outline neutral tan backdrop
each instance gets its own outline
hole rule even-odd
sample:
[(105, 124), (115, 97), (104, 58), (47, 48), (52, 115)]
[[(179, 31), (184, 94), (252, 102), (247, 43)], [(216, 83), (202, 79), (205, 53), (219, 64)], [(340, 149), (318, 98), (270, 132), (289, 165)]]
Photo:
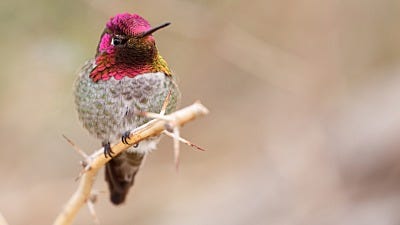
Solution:
[[(156, 25), (169, 20), (173, 25), (155, 34), (159, 49), (177, 75), (183, 95), (182, 107), (200, 99), (211, 111), (210, 115), (187, 125), (182, 131), (183, 136), (206, 148), (208, 152), (196, 152), (183, 145), (180, 173), (174, 171), (171, 139), (165, 137), (157, 150), (151, 154), (136, 180), (136, 184), (123, 207), (115, 207), (110, 204), (107, 194), (101, 194), (96, 209), (102, 224), (169, 225), (271, 225), (304, 224), (394, 225), (400, 223), (400, 150), (400, 28), (400, 4), (398, 0), (303, 1), (274, 0), (234, 1), (183, 0), (161, 1), (100, 1), (2, 0), (0, 4), (0, 179), (0, 211), (12, 225), (25, 224), (50, 224), (78, 185), (74, 180), (79, 171), (79, 157), (60, 135), (65, 134), (89, 152), (99, 148), (100, 143), (88, 135), (78, 122), (74, 107), (71, 87), (80, 66), (94, 54), (98, 39), (108, 18), (119, 12), (137, 12)], [(88, 210), (83, 208), (74, 224), (92, 224)], [(107, 191), (102, 172), (96, 182), (96, 190)]]

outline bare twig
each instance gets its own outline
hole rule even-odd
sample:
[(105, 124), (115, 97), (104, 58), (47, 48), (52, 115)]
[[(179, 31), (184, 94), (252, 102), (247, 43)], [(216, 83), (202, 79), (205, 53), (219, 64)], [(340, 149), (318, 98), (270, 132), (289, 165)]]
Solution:
[(62, 135), (64, 139), (66, 139), (67, 142), (75, 149), (78, 154), (79, 154), (86, 160), (89, 156), (80, 148), (70, 139), (63, 134), (64, 135)]
[(168, 115), (164, 115), (160, 113), (161, 114), (149, 112), (138, 112), (137, 115), (142, 116), (149, 118), (155, 119), (159, 119), (167, 121), (171, 121), (171, 119)]
[(163, 131), (164, 134), (173, 138), (174, 148), (174, 163), (176, 171), (180, 170), (179, 169), (179, 165), (180, 147), (179, 143), (182, 142), (192, 147), (194, 147), (200, 150), (205, 151), (202, 148), (180, 137), (180, 132), (179, 127), (175, 125), (175, 123), (174, 118), (170, 117), (167, 115), (165, 115), (166, 109), (169, 103), (171, 91), (169, 91), (169, 92), (165, 99), (161, 110), (159, 114), (150, 112), (141, 112), (137, 113), (137, 115), (142, 116), (153, 119), (158, 119), (166, 121), (166, 130)]
[[(97, 174), (98, 170), (106, 164), (111, 159), (110, 157), (106, 158), (103, 153), (104, 149), (101, 148), (89, 156), (90, 161), (86, 167), (86, 171), (82, 176), (80, 180), (79, 185), (76, 191), (70, 199), (56, 219), (53, 225), (62, 225), (71, 224), (80, 209), (90, 198), (91, 190)], [(112, 146), (112, 150), (115, 155), (119, 154), (135, 144), (149, 137), (161, 134), (166, 128), (166, 121), (161, 119), (154, 119), (132, 131), (129, 137), (129, 145), (120, 142)], [(201, 103), (197, 102), (196, 103), (168, 115), (168, 117), (172, 118), (176, 127), (182, 126), (186, 123), (199, 117), (208, 114), (208, 110)]]
[(100, 224), (100, 223), (95, 210), (94, 205), (97, 200), (97, 193), (92, 193), (88, 201), (87, 200), (87, 205), (90, 213), (96, 225)]
[(180, 147), (179, 142), (180, 132), (178, 127), (176, 126), (175, 125), (173, 129), (173, 133), (174, 139), (173, 137), (174, 149), (174, 158), (175, 168), (177, 172), (179, 169), (179, 165)]
[[(205, 149), (185, 139), (179, 136), (180, 137), (177, 137), (178, 140), (183, 143), (191, 147), (193, 147), (198, 150), (202, 151), (206, 151)], [(164, 130), (163, 133), (164, 134), (170, 137), (175, 138), (176, 138), (174, 134), (166, 130)]]
[(171, 93), (171, 91), (170, 89), (163, 103), (162, 108), (160, 113), (161, 115), (165, 115), (167, 108), (168, 104), (169, 105)]

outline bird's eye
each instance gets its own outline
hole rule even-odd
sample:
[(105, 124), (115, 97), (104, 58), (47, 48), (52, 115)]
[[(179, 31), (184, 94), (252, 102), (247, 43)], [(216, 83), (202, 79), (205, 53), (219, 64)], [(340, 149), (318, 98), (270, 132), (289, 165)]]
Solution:
[(117, 37), (113, 37), (111, 43), (112, 45), (117, 46), (125, 44), (126, 41), (127, 40), (122, 37), (115, 36)]

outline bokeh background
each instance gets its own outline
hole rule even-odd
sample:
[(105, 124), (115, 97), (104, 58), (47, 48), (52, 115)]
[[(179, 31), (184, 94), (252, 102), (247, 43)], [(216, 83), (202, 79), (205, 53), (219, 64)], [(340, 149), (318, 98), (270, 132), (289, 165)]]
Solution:
[[(94, 55), (99, 36), (108, 18), (119, 12), (134, 12), (146, 17), (154, 26), (169, 20), (173, 25), (155, 34), (159, 50), (177, 75), (183, 95), (181, 107), (200, 99), (212, 113), (185, 126), (182, 131), (183, 136), (207, 149), (207, 152), (197, 152), (186, 146), (182, 146), (180, 173), (174, 172), (172, 140), (165, 137), (157, 150), (148, 157), (124, 206), (115, 208), (109, 201), (102, 171), (96, 181), (96, 190), (101, 192), (95, 209), (102, 224), (171, 225), (183, 224), (188, 225), (260, 225), (313, 224), (390, 225), (400, 224), (400, 37), (400, 1), (396, 0), (330, 0), (320, 1), (256, 0), (252, 1), (224, 0), (113, 1), (101, 0), (71, 1), (38, 0), (34, 1), (2, 0), (0, 4), (0, 211), (10, 224), (51, 224), (78, 185), (74, 180), (80, 170), (80, 158), (63, 138), (63, 133), (89, 153), (99, 148), (100, 143), (89, 136), (79, 123), (74, 109), (72, 84), (81, 65)], [(94, 224), (86, 207), (82, 208), (74, 224)]]

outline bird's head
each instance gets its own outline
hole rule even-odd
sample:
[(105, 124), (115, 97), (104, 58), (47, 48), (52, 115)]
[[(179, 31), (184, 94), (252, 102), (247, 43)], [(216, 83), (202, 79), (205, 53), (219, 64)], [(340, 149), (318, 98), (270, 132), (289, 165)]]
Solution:
[[(156, 31), (170, 25), (170, 23), (165, 23), (155, 27), (151, 27), (148, 21), (136, 14), (123, 13), (125, 14), (118, 14), (110, 19), (106, 24), (106, 26), (102, 34), (97, 48), (96, 59), (96, 64), (98, 65), (98, 69), (92, 72), (91, 76), (94, 81), (97, 81), (101, 79), (106, 80), (112, 76), (118, 79), (126, 75), (122, 74), (118, 74), (118, 71), (114, 68), (115, 66), (127, 70), (135, 70), (127, 74), (127, 76), (132, 76), (138, 73), (150, 72), (154, 70), (164, 70), (162, 67), (165, 62), (162, 57), (158, 55), (158, 51), (156, 47), (155, 40), (152, 34)], [(164, 69), (170, 71), (167, 67)]]

